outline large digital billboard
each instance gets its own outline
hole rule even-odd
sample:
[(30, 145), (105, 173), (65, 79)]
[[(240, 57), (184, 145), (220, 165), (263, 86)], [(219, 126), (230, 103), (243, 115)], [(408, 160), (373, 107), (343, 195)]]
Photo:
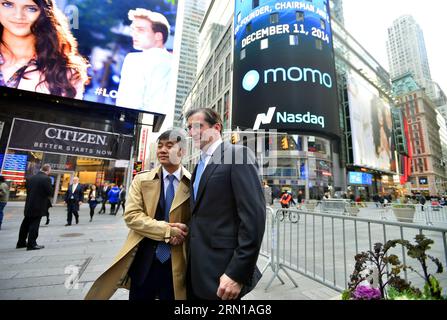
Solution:
[(349, 184), (364, 185), (372, 185), (372, 178), (373, 178), (371, 174), (358, 172), (349, 172), (348, 176), (349, 178)]
[(168, 105), (173, 107), (175, 90), (175, 80), (173, 47), (177, 12), (177, 0), (131, 0), (121, 1), (99, 0), (9, 0), (1, 2), (0, 11), (0, 86), (77, 99), (144, 111), (164, 114)]
[(394, 146), (392, 132), (392, 121), (391, 108), (389, 103), (385, 98), (381, 97), (378, 90), (364, 78), (354, 72), (347, 74), (349, 106), (352, 136), (354, 165), (378, 170), (388, 172), (392, 172), (394, 167)]
[(339, 135), (338, 109), (331, 22), (328, 0), (301, 1), (261, 1), (235, 1), (235, 26), (233, 101), (233, 126), (248, 129), (275, 129), (286, 132), (306, 131), (320, 133), (327, 135)]

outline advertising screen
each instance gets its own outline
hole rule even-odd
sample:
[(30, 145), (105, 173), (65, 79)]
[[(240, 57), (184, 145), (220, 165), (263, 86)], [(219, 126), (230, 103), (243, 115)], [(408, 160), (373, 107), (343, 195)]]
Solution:
[[(0, 86), (77, 99), (144, 111), (164, 114), (167, 106), (173, 105), (175, 90), (173, 91), (175, 78), (173, 67), (174, 60), (173, 49), (177, 11), (177, 0), (132, 0), (120, 1), (98, 0), (11, 0), (3, 3), (0, 7), (0, 34), (2, 45), (0, 51)], [(28, 18), (17, 21), (19, 14)]]
[(275, 129), (285, 132), (301, 132), (305, 131), (321, 133), (325, 135), (339, 135), (339, 122), (333, 120), (338, 118), (337, 97), (331, 22), (329, 8), (329, 1), (324, 0), (304, 1), (261, 1), (235, 1), (234, 59), (233, 110), (233, 125), (246, 129)]
[(372, 185), (372, 175), (367, 173), (355, 172), (349, 172), (349, 184), (368, 185)]
[(366, 80), (353, 72), (348, 74), (348, 91), (353, 147), (354, 165), (378, 170), (388, 172), (392, 171), (394, 148), (392, 132), (392, 118), (390, 104), (384, 98), (380, 97), (378, 90)]

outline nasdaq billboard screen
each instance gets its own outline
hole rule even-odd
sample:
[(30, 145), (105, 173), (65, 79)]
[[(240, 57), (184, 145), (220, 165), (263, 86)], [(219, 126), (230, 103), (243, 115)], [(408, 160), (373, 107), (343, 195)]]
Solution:
[(327, 135), (339, 135), (339, 128), (336, 83), (331, 23), (328, 1), (324, 0), (304, 1), (236, 1), (234, 30), (235, 42), (234, 50), (233, 125), (246, 129), (275, 129), (288, 132), (301, 131), (317, 132)]

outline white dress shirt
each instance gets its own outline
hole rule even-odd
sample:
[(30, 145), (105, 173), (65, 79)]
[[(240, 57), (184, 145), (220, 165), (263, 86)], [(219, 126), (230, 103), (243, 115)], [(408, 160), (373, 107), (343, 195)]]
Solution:
[[(181, 176), (181, 166), (178, 170), (171, 174), (176, 178), (173, 180), (174, 188), (174, 195), (177, 191), (177, 189), (179, 185)], [(167, 189), (170, 182), (169, 181), (168, 176), (171, 175), (165, 168), (162, 168), (163, 175), (164, 191), (164, 195), (166, 195)]]
[(130, 53), (125, 58), (121, 72), (121, 78), (117, 96), (116, 105), (123, 107), (160, 113), (164, 109), (166, 109), (173, 97), (171, 93), (172, 64), (173, 60), (172, 54), (165, 49), (157, 48), (153, 48), (142, 52)]
[(217, 149), (223, 142), (224, 141), (220, 138), (217, 140), (212, 144), (210, 146), (205, 152), (203, 151), (201, 151), (201, 157), (204, 162), (204, 171), (208, 164), (213, 154)]

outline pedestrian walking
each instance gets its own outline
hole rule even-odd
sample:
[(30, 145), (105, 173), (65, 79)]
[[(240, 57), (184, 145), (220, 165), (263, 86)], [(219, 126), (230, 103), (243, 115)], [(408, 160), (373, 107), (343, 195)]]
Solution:
[(5, 179), (1, 174), (0, 177), (0, 231), (2, 225), (4, 214), (4, 209), (6, 206), (9, 199), (9, 187), (6, 183)]
[(111, 206), (110, 211), (110, 215), (116, 215), (116, 212), (119, 210), (116, 210), (116, 205), (118, 204), (119, 200), (119, 196), (120, 190), (118, 186), (113, 184), (107, 196), (108, 196), (108, 200)]
[(421, 210), (424, 211), (424, 209), (426, 201), (426, 198), (422, 193), (419, 197), (419, 202), (421, 205)]
[(109, 184), (107, 183), (106, 183), (101, 187), (100, 192), (101, 190), (100, 195), (102, 200), (101, 203), (101, 208), (98, 214), (105, 214), (106, 210), (106, 204), (108, 200), (108, 194), (111, 188)]
[(121, 185), (120, 188), (119, 197), (119, 201), (116, 210), (115, 214), (117, 214), (121, 206), (123, 208), (123, 212), (122, 214), (123, 216), (125, 211), (126, 193), (126, 189), (124, 185)]
[(90, 221), (91, 223), (94, 215), (94, 213), (95, 209), (98, 203), (98, 200), (100, 200), (100, 196), (98, 195), (98, 191), (96, 185), (93, 184), (90, 189), (90, 191), (88, 197), (88, 202), (90, 210)]
[(49, 210), (52, 206), (52, 203), (50, 199), (48, 199), (47, 202), (47, 210), (45, 215), (46, 217), (46, 221), (45, 225), (48, 225), (50, 221), (49, 216), (50, 215)]
[(50, 177), (48, 176), (51, 171), (51, 167), (48, 163), (42, 166), (42, 167), (40, 172), (26, 180), (26, 190), (27, 194), (25, 203), (24, 216), (19, 233), (19, 237), (16, 248), (27, 248), (27, 250), (37, 250), (45, 248), (37, 244), (36, 239), (37, 241), (40, 223), (42, 216), (45, 216), (48, 210), (48, 200), (53, 193), (53, 190)]
[(72, 226), (72, 220), (74, 214), (75, 220), (77, 225), (79, 222), (79, 216), (78, 212), (83, 200), (83, 191), (82, 187), (79, 183), (79, 177), (73, 177), (73, 183), (69, 186), (65, 195), (65, 202), (67, 205), (67, 224), (64, 226)]

